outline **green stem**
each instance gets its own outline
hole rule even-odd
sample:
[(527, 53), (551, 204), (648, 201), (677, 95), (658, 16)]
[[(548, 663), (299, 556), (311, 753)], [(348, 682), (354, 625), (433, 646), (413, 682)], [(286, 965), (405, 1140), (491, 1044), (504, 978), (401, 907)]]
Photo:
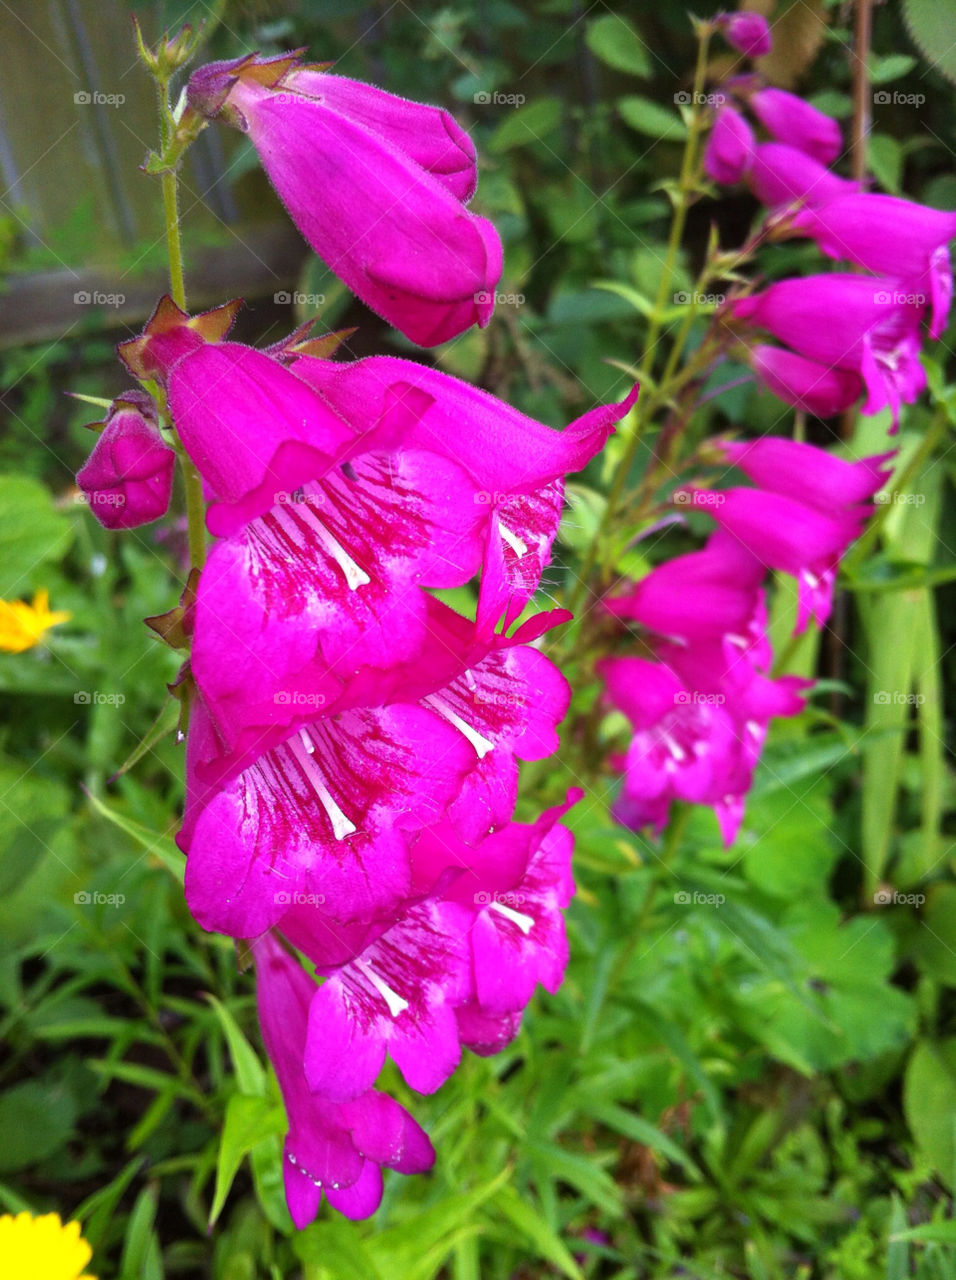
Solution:
[[(171, 297), (180, 310), (186, 311), (186, 298), (181, 231), (179, 213), (178, 178), (176, 168), (172, 167), (161, 175)], [(180, 450), (179, 455), (184, 485), (190, 558), (193, 568), (200, 569), (204, 566), (206, 555), (205, 526), (205, 507), (201, 479), (195, 466), (184, 451)], [(165, 144), (169, 136), (167, 85), (160, 84), (160, 97), (161, 138)]]
[[(678, 195), (671, 224), (664, 267), (659, 283), (646, 339), (645, 367), (649, 373), (654, 369), (656, 346), (662, 325), (662, 316), (676, 266), (698, 163), (698, 144), (703, 124), (703, 113), (698, 105), (706, 78), (709, 29), (699, 38), (692, 99), (693, 109), (679, 177)], [(665, 378), (644, 404), (639, 400), (634, 411), (635, 419), (625, 450), (616, 468), (603, 515), (588, 550), (571, 605), (571, 611), (577, 614), (582, 604), (604, 540), (613, 522), (652, 410), (670, 395)], [(671, 360), (666, 367), (672, 372), (676, 361)], [(682, 332), (688, 327), (685, 320)]]

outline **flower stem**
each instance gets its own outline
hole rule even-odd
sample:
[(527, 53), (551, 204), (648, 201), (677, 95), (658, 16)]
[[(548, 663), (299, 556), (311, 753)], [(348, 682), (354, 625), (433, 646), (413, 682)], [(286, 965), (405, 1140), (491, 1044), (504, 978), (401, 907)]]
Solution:
[[(178, 176), (174, 166), (161, 174), (171, 298), (181, 310), (186, 311), (186, 299), (181, 232), (179, 213)], [(200, 570), (205, 563), (206, 553), (205, 526), (205, 506), (201, 479), (196, 468), (184, 450), (179, 449), (179, 456), (184, 485), (190, 559), (192, 567)], [(159, 83), (161, 139), (165, 147), (170, 135), (169, 125), (168, 86), (164, 83)]]

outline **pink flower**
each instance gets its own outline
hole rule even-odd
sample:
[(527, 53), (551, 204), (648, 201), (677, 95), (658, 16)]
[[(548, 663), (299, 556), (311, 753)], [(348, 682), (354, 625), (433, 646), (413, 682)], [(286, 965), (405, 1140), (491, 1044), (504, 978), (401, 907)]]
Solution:
[(792, 574), (799, 582), (799, 607), (796, 631), (802, 631), (811, 617), (821, 624), (830, 614), (836, 569), (849, 544), (858, 536), (871, 509), (868, 502), (889, 476), (881, 466), (891, 454), (876, 455), (851, 463), (804, 443), (769, 438), (749, 444), (724, 444), (723, 449), (728, 459), (758, 483), (761, 488), (722, 490), (719, 502), (708, 508), (716, 522), (768, 567)]
[(732, 13), (721, 15), (719, 19), (727, 42), (735, 49), (749, 57), (756, 58), (768, 54), (771, 49), (771, 39), (769, 27), (765, 17), (759, 13), (743, 10)]
[(824, 253), (833, 258), (849, 260), (872, 271), (892, 277), (901, 282), (898, 292), (920, 295), (923, 290), (931, 299), (930, 336), (937, 339), (945, 327), (952, 298), (953, 284), (949, 245), (956, 234), (956, 213), (942, 211), (888, 195), (860, 193), (844, 195), (819, 206), (801, 210), (792, 219), (792, 226), (813, 238)]
[(837, 273), (829, 275), (814, 275), (781, 281), (759, 293), (730, 302), (728, 310), (734, 318), (768, 331), (799, 354), (824, 366), (854, 371), (863, 379), (867, 396), (862, 412), (872, 414), (887, 406), (892, 410), (895, 428), (901, 403), (912, 403), (926, 384), (926, 377), (918, 358), (921, 343), (920, 324), (924, 310), (921, 304), (901, 292), (897, 282), (887, 279)]
[(838, 123), (815, 108), (798, 96), (774, 87), (768, 87), (752, 93), (749, 100), (751, 108), (759, 120), (777, 140), (803, 151), (824, 165), (832, 163), (839, 154), (842, 146), (842, 137)]
[(97, 520), (107, 529), (131, 529), (158, 519), (167, 512), (171, 496), (175, 458), (175, 451), (164, 442), (157, 426), (153, 403), (147, 396), (134, 392), (114, 402), (106, 418), (106, 423), (87, 461), (78, 473), (76, 480)]
[(718, 112), (705, 149), (704, 160), (705, 171), (715, 182), (726, 184), (738, 183), (749, 170), (754, 152), (754, 142), (753, 131), (742, 115), (733, 108), (725, 106)]
[(312, 1095), (303, 1069), (309, 1003), (317, 992), (316, 985), (276, 940), (266, 934), (254, 943), (259, 1018), (266, 1049), (274, 1065), (290, 1123), (283, 1150), (283, 1175), (287, 1202), (295, 1226), (301, 1230), (316, 1217), (323, 1193), (333, 1207), (351, 1219), (368, 1218), (379, 1205), (382, 1193), (381, 1165), (408, 1174), (427, 1171), (434, 1163), (434, 1151), (425, 1133), (391, 1097), (372, 1091), (342, 1105)]
[(467, 137), (444, 111), (405, 101), (374, 88), (298, 64), (295, 54), (270, 58), (252, 56), (198, 68), (187, 88), (190, 106), (199, 113), (234, 125), (249, 135), (269, 177), (297, 226), (316, 252), (359, 298), (418, 344), (431, 346), (451, 339), (476, 322), (484, 326), (490, 318), (502, 265), (502, 249), (493, 225), (463, 208), (475, 187), (474, 149)]
[(607, 600), (606, 607), (615, 617), (634, 621), (659, 635), (683, 637), (690, 641), (708, 639), (745, 628), (754, 611), (757, 592), (765, 571), (759, 559), (731, 536), (713, 535), (704, 549), (678, 556), (659, 565), (626, 594)]
[(773, 393), (786, 402), (806, 412), (822, 418), (830, 417), (842, 412), (860, 398), (864, 389), (860, 375), (850, 370), (827, 366), (784, 349), (758, 344), (749, 349), (747, 358), (760, 379)]
[(858, 192), (859, 184), (840, 177), (804, 151), (784, 143), (762, 142), (753, 149), (748, 168), (748, 181), (755, 196), (765, 205), (772, 209), (797, 202), (811, 206), (821, 205), (830, 200)]
[(648, 825), (660, 832), (668, 820), (671, 803), (676, 799), (713, 807), (726, 845), (733, 843), (743, 816), (746, 794), (750, 789), (771, 716), (795, 716), (804, 706), (799, 692), (811, 683), (790, 676), (771, 681), (765, 673), (772, 663), (762, 593), (754, 591), (751, 598), (751, 613), (742, 626), (708, 638), (677, 636), (673, 642), (649, 641), (659, 660), (634, 657), (608, 658), (599, 665), (609, 701), (627, 716), (635, 730), (623, 764), (624, 784), (614, 812), (620, 822), (637, 830)]

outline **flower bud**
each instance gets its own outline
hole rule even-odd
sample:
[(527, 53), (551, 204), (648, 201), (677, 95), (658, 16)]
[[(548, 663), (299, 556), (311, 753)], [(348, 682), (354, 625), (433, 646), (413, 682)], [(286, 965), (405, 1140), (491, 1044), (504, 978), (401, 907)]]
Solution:
[(150, 402), (145, 397), (116, 401), (110, 411), (104, 428), (89, 458), (75, 478), (97, 520), (107, 529), (129, 529), (154, 521), (166, 513), (171, 497), (175, 451), (162, 440)]

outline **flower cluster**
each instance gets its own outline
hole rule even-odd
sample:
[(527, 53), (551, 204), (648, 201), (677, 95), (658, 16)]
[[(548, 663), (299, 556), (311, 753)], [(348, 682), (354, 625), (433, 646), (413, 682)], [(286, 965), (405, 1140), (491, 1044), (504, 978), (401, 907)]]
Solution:
[[(514, 822), (519, 762), (550, 756), (570, 697), (566, 681), (533, 643), (570, 614), (529, 611), (562, 516), (564, 477), (589, 462), (635, 399), (596, 408), (558, 432), (453, 377), (403, 358), (333, 359), (335, 337), (310, 341), (301, 333), (266, 351), (228, 340), (237, 303), (193, 317), (165, 297), (141, 334), (118, 348), (129, 373), (158, 395), (162, 416), (136, 391), (114, 405), (78, 482), (107, 528), (129, 528), (156, 518), (168, 505), (175, 446), (199, 475), (214, 545), (175, 613), (150, 623), (190, 653), (182, 678), (188, 691), (187, 798), (182, 832), (188, 905), (202, 927), (250, 941), (257, 969), (259, 1019), (290, 1119), (283, 1166), (290, 1213), (299, 1228), (314, 1219), (322, 1197), (351, 1218), (372, 1214), (382, 1197), (382, 1166), (414, 1174), (435, 1158), (428, 1139), (404, 1108), (374, 1086), (387, 1055), (413, 1090), (431, 1093), (454, 1071), (463, 1049), (492, 1054), (513, 1039), (537, 982), (556, 990), (567, 962), (562, 913), (572, 894), (570, 834), (558, 821), (580, 792), (528, 825)], [(475, 152), (448, 116), (283, 58), (251, 58), (195, 71), (187, 94), (192, 109), (248, 130), (277, 189), (311, 242), (362, 298), (419, 342), (438, 342), (489, 316), (473, 298), (496, 284), (501, 252), (491, 226), (462, 208), (475, 187)], [(478, 581), (471, 617), (454, 610), (436, 593)]]
[[(830, 169), (844, 147), (838, 123), (796, 95), (744, 75), (726, 85), (738, 105), (724, 105), (715, 118), (704, 158), (707, 175), (720, 184), (745, 181), (768, 211), (764, 234), (774, 240), (794, 235), (811, 238), (825, 256), (867, 271), (811, 275), (783, 280), (727, 304), (725, 320), (743, 343), (743, 354), (760, 379), (782, 400), (819, 417), (833, 416), (863, 398), (862, 412), (869, 415), (889, 407), (895, 430), (902, 405), (914, 402), (927, 381), (919, 359), (924, 330), (935, 340), (947, 323), (953, 288), (949, 244), (956, 235), (956, 213), (939, 211), (902, 198), (868, 192)], [(770, 137), (758, 142), (745, 108)], [(759, 334), (770, 335), (780, 346), (760, 341)]]
[(719, 525), (703, 549), (680, 556), (656, 568), (627, 593), (608, 602), (608, 610), (619, 619), (638, 624), (649, 657), (612, 657), (599, 664), (610, 703), (626, 714), (635, 732), (623, 762), (624, 786), (615, 810), (619, 821), (635, 829), (650, 825), (659, 831), (666, 824), (673, 799), (713, 806), (725, 844), (733, 843), (743, 817), (744, 805), (772, 716), (795, 716), (804, 706), (800, 692), (812, 683), (793, 676), (771, 678), (772, 652), (767, 636), (763, 581), (767, 568), (792, 574), (798, 582), (797, 631), (802, 631), (811, 617), (820, 624), (829, 616), (837, 564), (871, 509), (869, 500), (885, 481), (884, 454), (850, 463), (807, 444), (770, 437), (750, 443), (725, 442), (717, 447), (723, 460), (741, 470), (757, 487), (717, 490), (690, 488), (683, 493)]

